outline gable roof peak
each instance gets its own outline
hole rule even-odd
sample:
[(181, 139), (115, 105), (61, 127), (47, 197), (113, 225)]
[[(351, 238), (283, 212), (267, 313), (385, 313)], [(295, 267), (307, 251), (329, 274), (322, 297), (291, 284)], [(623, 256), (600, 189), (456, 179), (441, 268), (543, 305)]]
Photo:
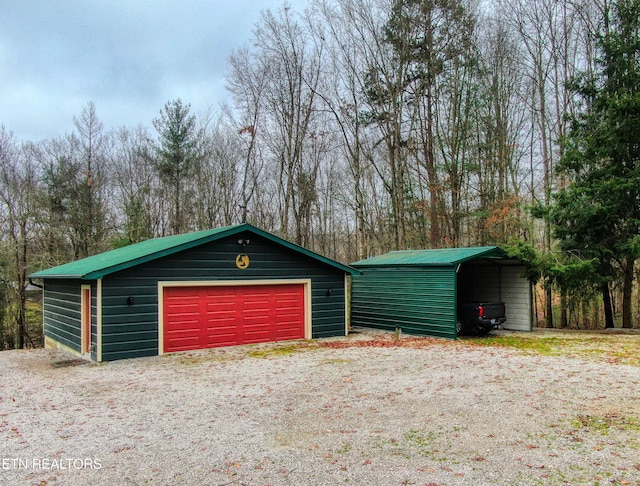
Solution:
[(359, 274), (357, 270), (320, 255), (258, 228), (248, 223), (242, 223), (228, 226), (182, 234), (156, 238), (147, 240), (47, 269), (30, 274), (29, 277), (42, 279), (51, 278), (74, 278), (88, 280), (96, 280), (110, 274), (211, 242), (246, 231), (262, 236), (275, 243), (351, 274)]

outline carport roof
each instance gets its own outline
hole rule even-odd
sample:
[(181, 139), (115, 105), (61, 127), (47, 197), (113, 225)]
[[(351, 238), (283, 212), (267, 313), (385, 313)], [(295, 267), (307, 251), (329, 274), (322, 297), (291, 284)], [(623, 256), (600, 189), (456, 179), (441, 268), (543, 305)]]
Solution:
[(44, 279), (49, 278), (73, 278), (89, 280), (99, 279), (109, 274), (160, 258), (245, 231), (249, 231), (306, 256), (353, 275), (358, 275), (359, 271), (330, 259), (262, 230), (247, 223), (148, 240), (109, 251), (55, 267), (30, 274), (30, 278)]
[(454, 248), (419, 250), (408, 250), (394, 251), (381, 255), (358, 261), (351, 264), (356, 267), (379, 266), (452, 266), (476, 259), (505, 259), (509, 258), (507, 253), (503, 250), (496, 246), (484, 246), (482, 247)]

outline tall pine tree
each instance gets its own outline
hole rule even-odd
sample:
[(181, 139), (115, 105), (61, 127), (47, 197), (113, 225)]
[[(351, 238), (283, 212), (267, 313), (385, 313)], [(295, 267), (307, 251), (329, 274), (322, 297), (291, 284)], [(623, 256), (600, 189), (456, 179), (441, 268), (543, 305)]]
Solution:
[(572, 88), (585, 102), (585, 111), (572, 120), (571, 129), (565, 142), (565, 154), (561, 160), (560, 169), (570, 176), (573, 182), (557, 194), (551, 216), (561, 247), (566, 251), (599, 260), (607, 327), (613, 327), (613, 322), (608, 281), (621, 277), (623, 292), (623, 327), (632, 327), (631, 298), (634, 265), (638, 255), (638, 236), (640, 225), (640, 0), (617, 0), (605, 12), (602, 32), (597, 39), (599, 55), (597, 68), (591, 76), (584, 74), (574, 82)]
[(194, 173), (195, 165), (200, 161), (199, 135), (195, 116), (190, 114), (190, 104), (184, 105), (179, 98), (165, 104), (164, 108), (160, 113), (160, 118), (154, 119), (153, 123), (158, 133), (158, 150), (157, 169), (160, 177), (170, 192), (172, 203), (169, 227), (170, 234), (178, 234), (184, 232), (187, 228), (184, 204), (185, 200), (185, 188), (189, 179)]

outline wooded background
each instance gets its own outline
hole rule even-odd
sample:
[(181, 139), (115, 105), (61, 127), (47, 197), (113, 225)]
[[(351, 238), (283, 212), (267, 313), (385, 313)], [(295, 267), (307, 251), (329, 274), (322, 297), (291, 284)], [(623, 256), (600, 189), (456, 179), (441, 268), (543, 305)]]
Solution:
[(229, 102), (205, 113), (193, 113), (187, 100), (168, 100), (155, 119), (130, 128), (105, 129), (92, 101), (74, 119), (74, 130), (55, 139), (36, 141), (16, 140), (8, 127), (0, 127), (0, 349), (38, 345), (37, 331), (29, 327), (27, 273), (149, 238), (238, 223), (249, 222), (344, 263), (393, 250), (499, 244), (527, 262), (530, 277), (538, 283), (535, 294), (538, 325), (565, 327), (638, 326), (640, 308), (639, 277), (640, 171), (638, 161), (640, 137), (640, 0), (311, 0), (303, 14), (284, 4), (278, 12), (263, 11), (250, 43), (229, 55), (226, 81)]

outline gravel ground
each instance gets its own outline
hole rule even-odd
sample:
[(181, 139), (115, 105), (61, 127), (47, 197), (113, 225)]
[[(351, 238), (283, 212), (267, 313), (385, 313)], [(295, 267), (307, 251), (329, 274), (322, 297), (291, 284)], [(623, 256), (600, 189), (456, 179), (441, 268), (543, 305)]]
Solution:
[(525, 355), (514, 349), (469, 346), (462, 342), (428, 340), (423, 347), (373, 346), (376, 335), (368, 332), (345, 338), (309, 343), (249, 346), (184, 353), (101, 364), (79, 364), (68, 354), (51, 350), (0, 352), (0, 484), (71, 485), (338, 485), (421, 485), (640, 484), (640, 368), (568, 358)]

